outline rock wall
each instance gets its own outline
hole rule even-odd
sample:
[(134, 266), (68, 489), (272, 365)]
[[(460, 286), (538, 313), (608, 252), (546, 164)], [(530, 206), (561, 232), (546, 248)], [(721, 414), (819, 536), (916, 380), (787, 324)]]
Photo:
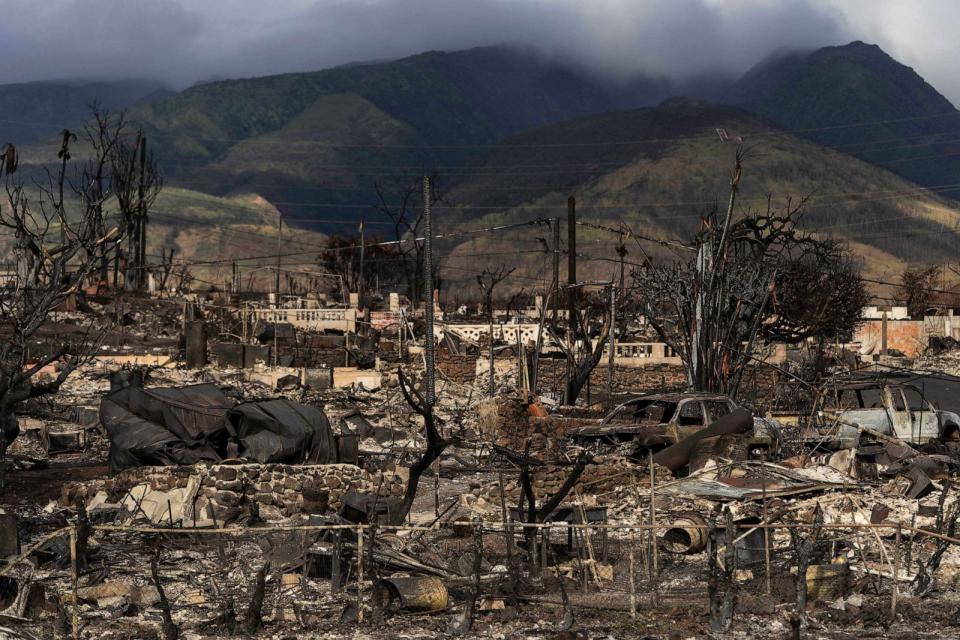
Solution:
[[(686, 379), (682, 365), (666, 363), (659, 363), (641, 367), (615, 366), (613, 381), (615, 394), (630, 393), (642, 394), (647, 393), (681, 391), (686, 387)], [(541, 359), (539, 373), (540, 384), (543, 389), (553, 390), (558, 393), (562, 393), (566, 372), (566, 365), (563, 360), (553, 359)], [(590, 381), (592, 395), (598, 398), (606, 394), (606, 389), (608, 372), (605, 361), (592, 371)], [(586, 399), (586, 387), (581, 393), (581, 397)]]
[(196, 486), (192, 507), (185, 509), (198, 522), (211, 520), (218, 525), (223, 525), (250, 511), (252, 503), (256, 503), (261, 517), (267, 520), (278, 520), (300, 514), (329, 514), (341, 509), (343, 496), (350, 492), (384, 496), (401, 496), (405, 488), (405, 479), (396, 472), (369, 472), (359, 467), (345, 464), (318, 465), (239, 464), (235, 465), (205, 465), (170, 467), (148, 467), (126, 470), (114, 477), (97, 482), (65, 484), (61, 501), (71, 505), (77, 495), (86, 501), (99, 491), (106, 491), (110, 502), (120, 502), (129, 490), (138, 485), (146, 484), (154, 491), (164, 492)]
[(440, 375), (457, 383), (464, 384), (469, 384), (475, 381), (476, 374), (476, 365), (477, 357), (472, 355), (462, 355), (452, 354), (445, 349), (438, 349), (436, 352), (436, 365)]

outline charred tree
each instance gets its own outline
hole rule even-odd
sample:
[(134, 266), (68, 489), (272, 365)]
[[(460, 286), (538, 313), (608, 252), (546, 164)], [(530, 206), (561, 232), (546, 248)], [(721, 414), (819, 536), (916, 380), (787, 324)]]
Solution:
[(409, 478), (400, 507), (392, 515), (390, 525), (396, 525), (402, 524), (414, 502), (421, 477), (440, 456), (451, 442), (442, 437), (437, 427), (434, 412), (433, 402), (429, 402), (408, 380), (402, 370), (399, 370), (399, 386), (404, 397), (409, 406), (419, 415), (423, 417), (426, 442), (426, 447), (418, 459), (409, 469)]
[(810, 337), (833, 337), (852, 332), (867, 296), (858, 268), (844, 245), (802, 233), (798, 228), (806, 200), (787, 199), (783, 208), (776, 211), (769, 196), (766, 211), (750, 213), (735, 221), (733, 216), (742, 173), (742, 153), (738, 148), (727, 211), (720, 221), (712, 214), (701, 218), (700, 230), (691, 245), (684, 247), (690, 256), (668, 265), (645, 264), (633, 271), (632, 295), (660, 338), (682, 358), (689, 386), (695, 390), (736, 394), (746, 366), (757, 360), (758, 345), (765, 339), (798, 342)]
[(593, 341), (589, 337), (590, 316), (588, 312), (579, 333), (585, 337), (581, 341), (574, 338), (570, 343), (554, 336), (554, 340), (561, 348), (567, 360), (569, 374), (564, 386), (564, 404), (573, 405), (588, 382), (593, 371), (599, 364), (607, 344), (613, 321), (609, 305), (603, 302), (590, 307), (598, 306), (602, 314), (602, 324)]
[[(393, 225), (395, 244), (404, 279), (408, 287), (408, 295), (415, 309), (423, 297), (424, 267), (426, 256), (426, 246), (422, 237), (425, 227), (421, 186), (420, 178), (400, 188), (398, 194), (389, 195), (387, 188), (378, 183), (374, 185), (378, 201), (377, 208)], [(443, 200), (436, 188), (437, 176), (433, 175), (429, 180), (434, 186), (429, 195), (431, 205)], [(432, 268), (434, 281), (438, 283), (435, 288), (440, 289), (437, 265)], [(397, 202), (389, 202), (395, 198)]]
[[(20, 433), (14, 413), (21, 402), (56, 392), (72, 372), (94, 354), (106, 330), (103, 324), (97, 326), (92, 319), (78, 337), (41, 334), (48, 316), (76, 295), (94, 274), (102, 275), (104, 263), (113, 255), (123, 237), (122, 229), (105, 227), (105, 205), (112, 197), (119, 203), (118, 186), (135, 181), (141, 172), (138, 166), (113, 161), (121, 149), (127, 149), (122, 117), (95, 112), (95, 124), (88, 131), (87, 159), (77, 168), (71, 164), (71, 146), (78, 136), (64, 129), (55, 172), (48, 170), (44, 180), (33, 180), (38, 196), (31, 196), (22, 182), (16, 181), (17, 155), (16, 148), (9, 144), (0, 151), (0, 176), (4, 181), (7, 205), (0, 208), (0, 226), (5, 227), (14, 238), (13, 251), (16, 267), (15, 278), (0, 294), (0, 324), (4, 331), (0, 357), (0, 484), (2, 480), (3, 457), (8, 446)], [(146, 198), (136, 201), (140, 211), (147, 211), (152, 200)], [(33, 347), (42, 336), (48, 345), (40, 351)], [(58, 368), (51, 374), (39, 375), (53, 366)]]

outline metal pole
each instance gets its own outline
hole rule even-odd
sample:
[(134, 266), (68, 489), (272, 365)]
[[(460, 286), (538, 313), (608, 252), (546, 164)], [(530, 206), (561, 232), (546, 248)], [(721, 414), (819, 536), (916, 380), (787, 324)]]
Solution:
[(279, 303), (281, 262), (282, 222), (282, 216), (278, 211), (278, 224), (277, 249), (275, 283), (275, 294), (276, 298), (275, 305), (279, 309)]
[(432, 200), (431, 184), (429, 176), (424, 176), (423, 186), (424, 204), (424, 224), (425, 246), (424, 264), (425, 336), (426, 385), (425, 399), (428, 406), (432, 407), (435, 402), (435, 384), (434, 321), (432, 258)]
[(552, 321), (555, 326), (558, 318), (559, 297), (560, 295), (559, 275), (560, 253), (560, 218), (553, 218), (553, 271), (553, 314)]
[(360, 232), (360, 259), (359, 268), (358, 291), (358, 309), (364, 309), (364, 278), (365, 244), (365, 229), (363, 219), (361, 218), (359, 230)]
[(139, 221), (140, 229), (138, 265), (139, 269), (137, 279), (138, 289), (142, 289), (146, 280), (146, 275), (145, 271), (146, 263), (146, 240), (147, 212), (145, 196), (146, 158), (147, 139), (144, 136), (141, 140), (139, 163), (140, 174), (139, 179)]
[(575, 200), (572, 196), (568, 198), (568, 284), (570, 285), (568, 289), (568, 302), (569, 324), (571, 336), (571, 341), (576, 339), (577, 333), (576, 321), (577, 315), (577, 289), (573, 286), (577, 283), (576, 266), (576, 221)]
[(610, 290), (610, 320), (609, 343), (608, 366), (607, 397), (608, 408), (613, 406), (613, 387), (614, 365), (615, 342), (616, 324), (616, 289), (611, 281)]
[(489, 378), (488, 393), (489, 397), (493, 397), (495, 394), (495, 377), (494, 344), (494, 332), (493, 319), (492, 304), (488, 306), (490, 307), (489, 319)]

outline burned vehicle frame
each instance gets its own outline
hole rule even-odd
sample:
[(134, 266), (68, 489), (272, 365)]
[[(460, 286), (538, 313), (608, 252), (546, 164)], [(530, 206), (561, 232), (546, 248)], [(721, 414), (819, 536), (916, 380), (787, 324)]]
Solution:
[(922, 390), (914, 385), (873, 380), (836, 382), (826, 385), (821, 392), (821, 409), (803, 431), (803, 438), (809, 444), (832, 449), (857, 448), (877, 439), (877, 435), (896, 439), (913, 446), (960, 442), (960, 417), (955, 412), (940, 410), (928, 400)]
[[(569, 438), (585, 447), (599, 451), (618, 449), (637, 459), (646, 459), (650, 452), (655, 453), (688, 438), (701, 431), (714, 422), (738, 409), (738, 405), (727, 395), (709, 393), (670, 393), (646, 395), (632, 399), (620, 405), (607, 414), (599, 424), (573, 428), (567, 434)], [(749, 458), (768, 459), (779, 452), (780, 442), (779, 432), (772, 422), (764, 419), (754, 418), (754, 429), (747, 435), (746, 448)]]

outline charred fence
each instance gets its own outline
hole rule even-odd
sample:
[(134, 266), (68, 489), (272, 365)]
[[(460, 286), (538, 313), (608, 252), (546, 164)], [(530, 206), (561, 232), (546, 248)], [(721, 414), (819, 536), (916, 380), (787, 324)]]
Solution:
[(851, 602), (861, 593), (884, 602), (878, 615), (893, 616), (900, 594), (923, 596), (932, 589), (946, 547), (960, 542), (953, 534), (890, 523), (824, 524), (818, 509), (808, 523), (737, 522), (729, 512), (709, 520), (697, 515), (675, 516), (645, 524), (617, 525), (593, 522), (583, 507), (566, 521), (531, 524), (514, 521), (442, 521), (426, 527), (367, 524), (322, 524), (298, 526), (255, 526), (218, 529), (154, 528), (82, 523), (50, 533), (0, 570), (0, 580), (17, 585), (18, 595), (2, 614), (23, 617), (37, 563), (50, 565), (43, 582), (61, 593), (61, 616), (77, 639), (83, 627), (109, 620), (111, 607), (134, 605), (160, 611), (164, 624), (254, 632), (265, 622), (306, 627), (363, 623), (399, 614), (450, 612), (452, 633), (469, 627), (476, 614), (510, 605), (537, 603), (555, 606), (559, 615), (575, 617), (587, 609), (618, 611), (631, 618), (652, 610), (683, 607), (700, 615), (708, 613), (712, 630), (729, 629), (739, 611), (764, 612), (787, 606), (798, 629), (804, 629), (806, 612), (818, 604)]

